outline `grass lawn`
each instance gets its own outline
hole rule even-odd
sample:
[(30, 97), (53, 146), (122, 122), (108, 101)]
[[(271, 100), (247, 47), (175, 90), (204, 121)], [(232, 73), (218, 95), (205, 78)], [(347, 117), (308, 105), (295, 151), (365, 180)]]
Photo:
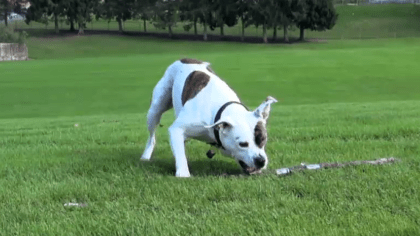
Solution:
[[(91, 36), (59, 39), (32, 38), (28, 44), (31, 61), (0, 63), (0, 235), (295, 235), (420, 235), (420, 162), (419, 158), (420, 72), (417, 68), (420, 60), (420, 40), (416, 38), (362, 40), (340, 40), (317, 44), (265, 45), (189, 42), (127, 37)], [(268, 126), (269, 140), (266, 150), (271, 162), (265, 174), (257, 176), (243, 176), (234, 160), (217, 155), (211, 160), (204, 155), (210, 146), (194, 141), (186, 144), (192, 178), (180, 179), (174, 177), (175, 167), (168, 140), (167, 130), (173, 119), (172, 111), (165, 114), (162, 120), (163, 127), (158, 129), (156, 150), (150, 162), (138, 162), (147, 138), (145, 117), (152, 89), (170, 63), (182, 57), (193, 57), (211, 62), (214, 70), (236, 90), (247, 106), (254, 108), (270, 94), (280, 101), (273, 106)], [(373, 159), (393, 156), (400, 158), (402, 162), (392, 165), (351, 167), (340, 169), (301, 172), (280, 178), (272, 173), (277, 168), (296, 165), (302, 162), (311, 163)], [(84, 208), (63, 207), (66, 202), (81, 202), (89, 204)]]

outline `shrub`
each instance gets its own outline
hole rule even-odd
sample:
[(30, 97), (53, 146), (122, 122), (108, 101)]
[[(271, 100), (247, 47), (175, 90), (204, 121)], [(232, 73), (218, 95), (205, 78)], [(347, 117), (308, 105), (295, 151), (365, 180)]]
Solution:
[(0, 26), (0, 43), (16, 43), (23, 44), (26, 42), (26, 38), (28, 34), (24, 31), (19, 32), (15, 32), (13, 28), (4, 26)]

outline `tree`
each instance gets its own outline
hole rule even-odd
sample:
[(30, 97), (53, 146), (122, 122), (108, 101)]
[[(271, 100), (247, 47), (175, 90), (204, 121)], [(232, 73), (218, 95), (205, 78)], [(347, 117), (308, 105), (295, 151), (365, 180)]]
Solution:
[(70, 25), (70, 31), (75, 31), (75, 29), (74, 24), (77, 18), (77, 8), (74, 7), (74, 0), (67, 0), (65, 4), (65, 14), (67, 18), (67, 20)]
[(170, 37), (172, 38), (173, 34), (172, 29), (176, 25), (179, 15), (178, 17), (179, 9), (179, 1), (177, 0), (158, 0), (155, 8), (155, 12), (156, 14), (154, 18), (155, 23), (154, 23), (156, 27), (163, 29), (169, 28), (168, 29), (169, 38)]
[(65, 0), (49, 0), (48, 3), (49, 1), (48, 15), (52, 15), (54, 20), (55, 32), (57, 35), (59, 32), (59, 27), (58, 20), (59, 16), (63, 13), (64, 4)]
[(288, 28), (293, 16), (291, 13), (290, 4), (290, 0), (267, 0), (258, 2), (262, 5), (260, 9), (262, 12), (259, 14), (264, 14), (267, 26), (266, 28), (273, 28), (273, 35), (272, 39), (273, 41), (277, 40), (277, 30), (282, 26), (284, 30), (284, 38), (285, 42), (288, 42)]
[(207, 33), (207, 27), (215, 24), (213, 22), (214, 20), (212, 14), (211, 15), (212, 0), (199, 0), (200, 6), (197, 10), (198, 14), (197, 15), (199, 22), (203, 24), (204, 31), (203, 34), (203, 40), (206, 41), (207, 41), (208, 36)]
[(8, 24), (8, 12), (10, 11), (10, 7), (11, 8), (8, 0), (0, 0), (0, 14), (1, 18), (0, 20), (4, 20), (6, 27)]
[(47, 24), (50, 16), (53, 18), (55, 27), (55, 31), (58, 35), (59, 31), (58, 19), (60, 15), (63, 15), (66, 0), (31, 0), (31, 5), (26, 16), (26, 22), (28, 25), (30, 21), (38, 21)]
[(292, 0), (282, 0), (280, 3), (280, 8), (281, 10), (279, 16), (279, 22), (282, 24), (284, 32), (284, 42), (289, 42), (289, 37), (288, 32), (289, 26), (293, 23), (294, 19), (294, 16), (292, 10), (292, 4), (291, 6)]
[(144, 32), (148, 32), (147, 31), (146, 25), (147, 21), (151, 19), (153, 15), (153, 6), (155, 6), (156, 2), (156, 0), (136, 0), (134, 4), (134, 13), (135, 17), (140, 19), (143, 20), (143, 26)]
[[(199, 1), (193, 0), (183, 0), (180, 4), (179, 8), (180, 12), (180, 20), (183, 21), (187, 21), (191, 22), (194, 29), (194, 34), (196, 35), (198, 34), (197, 29), (197, 24), (199, 20), (199, 16), (201, 13), (199, 10), (200, 6)], [(191, 24), (188, 24), (184, 26), (185, 30), (189, 30), (191, 26)]]
[(307, 29), (321, 31), (325, 30), (330, 29), (335, 25), (338, 15), (335, 10), (332, 0), (292, 0), (292, 11), (294, 16), (294, 20), (296, 24), (300, 30), (300, 40), (304, 40), (304, 30)]
[(0, 14), (1, 18), (0, 20), (4, 20), (5, 24), (5, 26), (8, 26), (8, 16), (10, 12), (20, 13), (21, 9), (21, 4), (25, 1), (21, 0), (0, 0)]
[(252, 24), (250, 10), (252, 2), (253, 1), (245, 0), (237, 0), (236, 4), (237, 8), (237, 14), (241, 21), (241, 41), (244, 41), (245, 33), (245, 29), (251, 22)]
[(85, 26), (87, 22), (91, 22), (94, 18), (92, 16), (98, 6), (99, 2), (98, 0), (66, 0), (64, 6), (64, 13), (62, 14), (66, 15), (68, 20), (70, 24), (70, 30), (74, 32), (74, 23), (77, 23), (79, 27), (79, 34), (83, 33), (84, 31)]
[(252, 4), (250, 6), (250, 12), (252, 19), (252, 23), (257, 27), (261, 25), (263, 26), (263, 42), (266, 43), (268, 42), (267, 37), (267, 28), (274, 25), (273, 23), (275, 20), (278, 13), (276, 8), (274, 7), (273, 6), (273, 2), (277, 0), (253, 0)]
[(213, 0), (211, 10), (213, 14), (214, 20), (212, 25), (210, 26), (212, 30), (216, 27), (220, 27), (220, 32), (221, 36), (224, 36), (224, 26), (225, 24), (230, 27), (234, 26), (237, 22), (237, 9), (236, 0)]
[(96, 11), (97, 17), (101, 17), (110, 20), (115, 18), (117, 20), (119, 27), (119, 31), (121, 34), (124, 30), (123, 23), (127, 20), (131, 19), (133, 15), (134, 11), (134, 5), (135, 7), (134, 1), (136, 0), (104, 0), (98, 7)]
[(277, 38), (277, 28), (280, 22), (282, 17), (281, 16), (282, 11), (281, 6), (282, 2), (288, 0), (271, 0), (273, 1), (269, 1), (270, 7), (268, 18), (269, 20), (269, 25), (272, 29), (273, 27), (273, 40), (274, 42)]
[[(182, 0), (179, 6), (180, 15), (179, 16), (181, 21), (187, 21), (192, 22), (194, 29), (194, 34), (196, 35), (198, 34), (197, 29), (197, 24), (202, 24), (204, 29), (203, 38), (206, 42), (207, 38), (207, 30), (208, 26), (213, 26), (215, 25), (211, 10), (212, 10), (213, 2), (212, 0)], [(183, 28), (186, 30), (190, 28), (190, 25), (187, 25)]]

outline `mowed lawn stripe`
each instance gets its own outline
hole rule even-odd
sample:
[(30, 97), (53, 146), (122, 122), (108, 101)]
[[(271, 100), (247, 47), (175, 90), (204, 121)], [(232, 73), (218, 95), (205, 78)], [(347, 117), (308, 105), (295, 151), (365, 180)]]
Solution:
[[(183, 234), (186, 230), (194, 234), (233, 234), (239, 232), (246, 234), (289, 232), (288, 235), (309, 235), (318, 234), (335, 235), (340, 233), (359, 234), (381, 234), (389, 232), (418, 234), (419, 201), (418, 196), (420, 188), (416, 181), (420, 176), (418, 153), (419, 130), (414, 118), (420, 114), (419, 101), (355, 104), (336, 104), (289, 106), (275, 106), (269, 121), (269, 142), (266, 150), (270, 156), (269, 170), (262, 176), (241, 177), (238, 165), (232, 160), (218, 155), (210, 160), (204, 156), (208, 146), (195, 141), (187, 142), (187, 152), (193, 179), (183, 180), (174, 178), (174, 161), (170, 150), (166, 129), (173, 118), (168, 113), (162, 121), (163, 127), (158, 129), (158, 143), (152, 162), (140, 162), (139, 158), (147, 137), (144, 114), (4, 120), (7, 127), (2, 130), (0, 169), (2, 232), (61, 234), (63, 229), (70, 234), (122, 234), (147, 232), (152, 235), (163, 234)], [(394, 165), (376, 166), (363, 166), (299, 173), (286, 177), (277, 177), (271, 172), (276, 168), (295, 165), (301, 162), (309, 163), (380, 158), (394, 155), (403, 161)], [(89, 207), (83, 209), (65, 209), (62, 204), (70, 201), (87, 202)], [(233, 175), (223, 177), (224, 172)]]
[[(378, 40), (379, 46), (368, 50), (365, 44), (374, 45), (376, 41), (360, 42), (360, 46), (352, 44), (332, 43), (332, 48), (327, 50), (323, 44), (318, 45), (320, 50), (313, 46), (295, 45), (288, 47), (268, 47), (261, 50), (261, 45), (248, 45), (248, 49), (242, 52), (211, 49), (210, 44), (202, 43), (211, 53), (183, 51), (176, 42), (172, 42), (174, 51), (152, 55), (111, 56), (104, 53), (101, 57), (89, 58), (50, 60), (38, 60), (16, 63), (1, 63), (0, 68), (0, 105), (1, 109), (0, 118), (39, 117), (49, 117), (83, 115), (136, 113), (147, 111), (153, 87), (161, 77), (169, 64), (182, 57), (193, 57), (211, 62), (215, 71), (233, 87), (247, 105), (256, 106), (268, 95), (274, 96), (284, 104), (306, 104), (348, 102), (371, 102), (389, 100), (418, 100), (420, 95), (417, 91), (420, 86), (417, 61), (420, 61), (420, 41), (411, 39), (389, 40), (388, 44)], [(159, 43), (136, 41), (146, 47), (159, 47)], [(225, 43), (226, 47), (236, 47), (237, 44)], [(119, 43), (127, 43), (123, 38)]]

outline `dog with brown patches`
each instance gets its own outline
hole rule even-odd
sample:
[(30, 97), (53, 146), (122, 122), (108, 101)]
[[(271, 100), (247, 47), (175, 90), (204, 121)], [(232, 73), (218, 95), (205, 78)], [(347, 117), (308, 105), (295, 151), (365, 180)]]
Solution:
[[(150, 135), (141, 159), (150, 160), (156, 143), (155, 130), (160, 121), (162, 114), (169, 109), (174, 108), (176, 118), (169, 130), (171, 148), (175, 158), (177, 177), (190, 177), (185, 150), (184, 142), (190, 138), (202, 141), (217, 147), (224, 155), (234, 157), (245, 172), (250, 174), (259, 172), (267, 167), (268, 158), (265, 152), (265, 146), (268, 140), (267, 135), (266, 124), (270, 111), (270, 104), (277, 102), (274, 98), (269, 96), (264, 102), (253, 111), (249, 111), (242, 103), (234, 91), (222, 80), (218, 77), (210, 67), (210, 63), (192, 59), (185, 58), (175, 62), (168, 67), (162, 78), (154, 88), (150, 107), (147, 116), (147, 124)], [(215, 155), (210, 150), (208, 156)]]

